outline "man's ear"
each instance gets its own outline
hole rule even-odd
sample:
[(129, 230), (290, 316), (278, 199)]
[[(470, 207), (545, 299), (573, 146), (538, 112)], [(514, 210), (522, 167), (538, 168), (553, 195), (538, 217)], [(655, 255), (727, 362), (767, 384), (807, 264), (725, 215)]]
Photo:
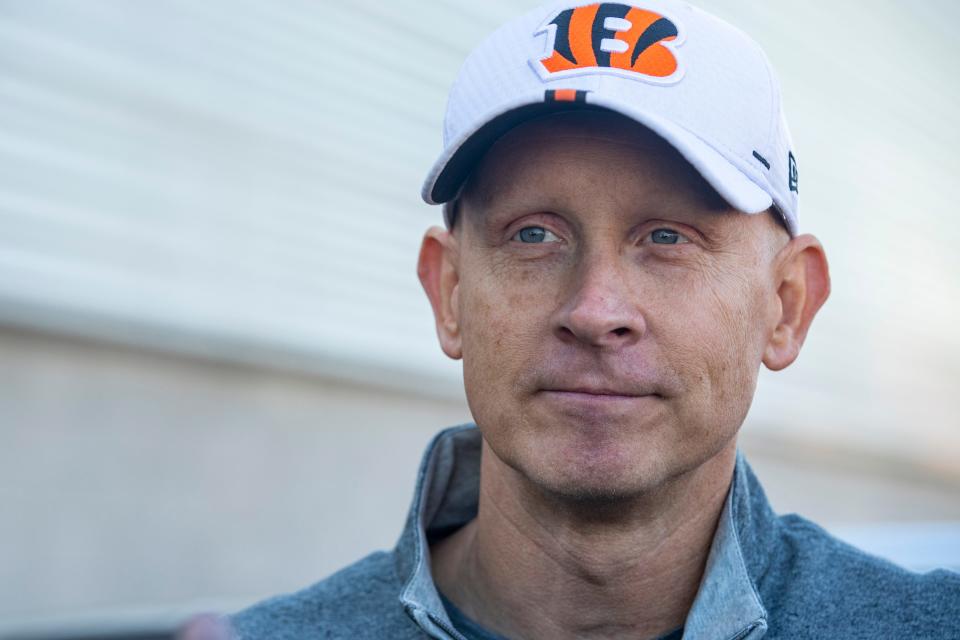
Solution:
[(763, 362), (768, 369), (778, 371), (790, 365), (797, 357), (815, 315), (829, 296), (830, 288), (829, 268), (822, 245), (814, 236), (808, 234), (794, 237), (779, 253), (775, 260), (777, 296), (779, 304), (779, 315), (764, 352)]
[(443, 228), (435, 226), (426, 231), (422, 243), (418, 261), (418, 275), (432, 307), (441, 348), (447, 356), (453, 359), (461, 359), (462, 353), (459, 318), (458, 295), (459, 278), (458, 265), (458, 238), (451, 232)]

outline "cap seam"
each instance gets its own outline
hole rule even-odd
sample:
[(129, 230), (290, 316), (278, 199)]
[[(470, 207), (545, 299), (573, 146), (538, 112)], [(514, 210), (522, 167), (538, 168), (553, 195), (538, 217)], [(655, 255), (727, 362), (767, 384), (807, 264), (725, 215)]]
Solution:
[(779, 118), (779, 114), (781, 106), (781, 98), (778, 84), (775, 80), (773, 73), (772, 66), (766, 54), (756, 41), (751, 41), (760, 54), (761, 59), (765, 66), (769, 89), (771, 105), (771, 110), (768, 125), (766, 140), (768, 144), (773, 140), (775, 131), (776, 122)]
[[(768, 141), (772, 141), (772, 150), (779, 146), (774, 138), (778, 128), (778, 123), (786, 122), (782, 112), (782, 90), (777, 80), (771, 63), (766, 53), (754, 40), (754, 44), (760, 53), (765, 64), (770, 92), (772, 106), (768, 128)], [(791, 236), (796, 236), (799, 232), (798, 206), (791, 206), (790, 194), (780, 195), (782, 190), (774, 187), (772, 196), (778, 215), (786, 225)], [(779, 170), (774, 171), (778, 181), (783, 177), (789, 180), (789, 163), (786, 168), (787, 175), (783, 176)], [(792, 142), (784, 138), (788, 152), (792, 153)], [(774, 155), (774, 162), (782, 162), (782, 158)], [(775, 165), (776, 169), (781, 165)]]

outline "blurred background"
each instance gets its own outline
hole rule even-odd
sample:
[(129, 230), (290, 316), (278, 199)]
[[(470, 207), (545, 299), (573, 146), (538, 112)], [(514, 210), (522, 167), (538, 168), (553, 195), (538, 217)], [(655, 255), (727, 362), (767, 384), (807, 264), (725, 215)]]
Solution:
[[(420, 237), (442, 214), (419, 201), (419, 185), (438, 152), (446, 92), (467, 52), (496, 25), (537, 3), (525, 0), (251, 1), (0, 0), (0, 637), (47, 638), (169, 629), (191, 611), (237, 609), (265, 596), (302, 587), (376, 548), (392, 547), (403, 523), (421, 451), (436, 430), (469, 420), (457, 363), (445, 360), (436, 344), (431, 313), (414, 272)], [(915, 569), (960, 566), (960, 251), (960, 217), (951, 191), (959, 173), (958, 3), (703, 0), (697, 4), (740, 26), (761, 43), (779, 73), (799, 161), (803, 230), (819, 235), (831, 260), (834, 288), (796, 365), (778, 374), (764, 373), (740, 441), (779, 512), (801, 512), (856, 544)]]

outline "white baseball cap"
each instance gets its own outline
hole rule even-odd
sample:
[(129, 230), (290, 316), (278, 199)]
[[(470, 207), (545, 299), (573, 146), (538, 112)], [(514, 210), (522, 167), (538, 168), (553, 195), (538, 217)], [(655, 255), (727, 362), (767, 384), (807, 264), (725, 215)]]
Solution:
[(522, 121), (551, 111), (600, 108), (615, 111), (653, 130), (679, 151), (732, 207), (751, 215), (775, 206), (792, 236), (797, 234), (798, 204), (797, 166), (788, 127), (782, 110), (779, 86), (769, 62), (758, 44), (733, 26), (708, 13), (677, 0), (590, 3), (569, 1), (549, 3), (504, 25), (482, 42), (466, 59), (450, 92), (443, 129), (443, 151), (423, 184), (422, 197), (429, 205), (454, 201), (473, 168), (494, 141)]

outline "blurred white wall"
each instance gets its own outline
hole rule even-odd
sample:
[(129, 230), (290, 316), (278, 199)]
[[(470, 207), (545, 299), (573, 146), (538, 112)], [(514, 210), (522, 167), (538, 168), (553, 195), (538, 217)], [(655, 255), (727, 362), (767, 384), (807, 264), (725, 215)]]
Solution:
[[(397, 536), (421, 448), (438, 428), (467, 419), (457, 365), (442, 358), (413, 268), (419, 237), (441, 214), (419, 202), (420, 183), (438, 151), (445, 93), (463, 56), (495, 25), (535, 2), (185, 2), (7, 0), (0, 4), (0, 413), (0, 621), (222, 597), (237, 602), (305, 584), (375, 547), (389, 546)], [(958, 170), (956, 113), (960, 86), (952, 67), (960, 52), (952, 33), (960, 6), (950, 2), (763, 3), (712, 0), (698, 3), (741, 27), (760, 42), (778, 69), (800, 164), (801, 227), (823, 239), (832, 263), (834, 290), (798, 362), (785, 372), (763, 375), (743, 442), (777, 506), (837, 524), (960, 520), (960, 417), (955, 400), (960, 382), (960, 335), (953, 328), (960, 302), (959, 225), (949, 189)]]
[(351, 559), (394, 544), (404, 520), (420, 455), (432, 435), (443, 426), (466, 422), (470, 418), (463, 402), (201, 359), (191, 359), (45, 335), (0, 331), (0, 400), (4, 426), (0, 468), (0, 638), (6, 621), (77, 616), (87, 610), (121, 611), (133, 607), (169, 607), (211, 598), (243, 603), (270, 592), (305, 586)]

